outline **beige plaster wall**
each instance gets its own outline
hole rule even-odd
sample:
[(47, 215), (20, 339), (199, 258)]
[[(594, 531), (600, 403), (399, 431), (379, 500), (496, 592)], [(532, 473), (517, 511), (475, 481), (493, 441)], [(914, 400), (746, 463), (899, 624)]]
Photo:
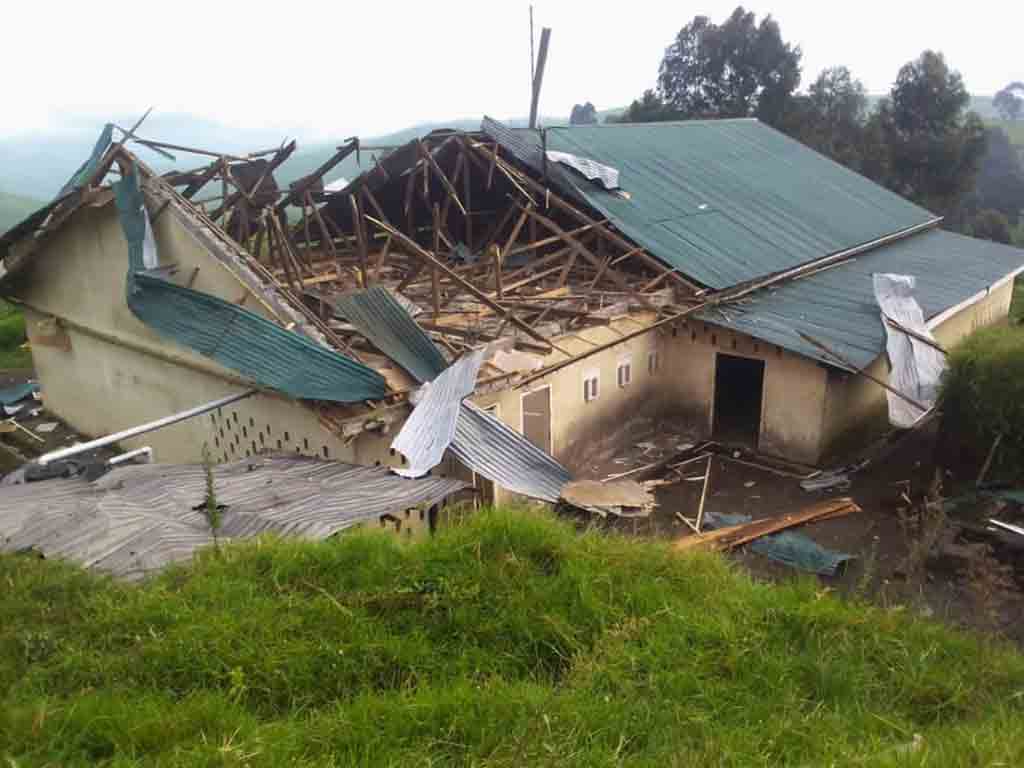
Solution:
[(816, 462), (820, 454), (826, 386), (826, 370), (814, 362), (775, 346), (723, 327), (697, 321), (678, 324), (667, 342), (669, 409), (681, 414), (706, 436), (712, 434), (716, 360), (719, 353), (761, 360), (765, 363), (763, 398), (758, 451), (808, 463)]

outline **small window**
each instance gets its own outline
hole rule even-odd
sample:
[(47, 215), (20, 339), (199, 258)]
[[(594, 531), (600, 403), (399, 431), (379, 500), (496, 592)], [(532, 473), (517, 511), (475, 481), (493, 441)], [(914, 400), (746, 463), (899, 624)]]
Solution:
[(619, 363), (617, 370), (617, 383), (620, 388), (625, 388), (630, 384), (631, 378), (631, 361), (623, 361)]
[(584, 375), (584, 398), (585, 402), (589, 402), (598, 398), (599, 394), (599, 376), (597, 372), (591, 372)]
[(648, 370), (649, 374), (654, 374), (660, 369), (660, 360), (658, 350), (653, 350), (648, 353)]

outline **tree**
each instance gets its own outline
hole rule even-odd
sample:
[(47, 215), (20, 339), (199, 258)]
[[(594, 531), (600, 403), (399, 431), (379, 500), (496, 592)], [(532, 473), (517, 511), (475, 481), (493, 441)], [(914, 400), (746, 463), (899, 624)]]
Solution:
[(1004, 120), (1018, 120), (1024, 112), (1024, 82), (1016, 81), (1009, 84), (1003, 89), (995, 94), (992, 104)]
[(986, 151), (982, 159), (977, 177), (976, 188), (971, 202), (974, 210), (991, 209), (1001, 212), (1014, 227), (1021, 221), (1021, 212), (1024, 208), (1024, 167), (1017, 149), (1011, 142), (1005, 131), (997, 127), (991, 127), (986, 130)]
[(864, 164), (866, 133), (867, 99), (863, 84), (854, 78), (847, 67), (834, 67), (823, 70), (809, 89), (807, 95), (795, 96), (780, 128), (795, 138), (852, 169), (860, 171)]
[(572, 109), (570, 119), (570, 125), (594, 124), (598, 123), (598, 118), (595, 106), (589, 101), (584, 104), (576, 104)]
[(962, 212), (960, 207), (966, 195), (973, 189), (980, 162), (985, 150), (985, 127), (979, 116), (972, 112), (964, 112), (970, 99), (959, 73), (949, 69), (941, 53), (926, 50), (920, 57), (902, 67), (888, 99), (881, 101), (878, 110), (878, 119), (888, 150), (887, 182), (894, 190), (937, 213), (946, 216), (950, 225)]
[(970, 222), (970, 234), (976, 237), (1010, 245), (1014, 240), (1008, 219), (1002, 212), (991, 209), (985, 209), (977, 213)]
[(636, 122), (653, 122), (680, 119), (681, 115), (665, 104), (653, 89), (647, 89), (639, 100), (634, 100), (621, 115), (609, 118), (609, 122), (631, 123)]
[(641, 99), (634, 102), (621, 119), (626, 122), (636, 118), (661, 119), (700, 117), (744, 117), (754, 115), (773, 125), (780, 125), (800, 79), (801, 50), (783, 41), (778, 24), (769, 15), (757, 25), (755, 15), (738, 7), (722, 25), (713, 24), (707, 16), (697, 16), (680, 30), (675, 40), (666, 50), (659, 72), (657, 94), (648, 90)]

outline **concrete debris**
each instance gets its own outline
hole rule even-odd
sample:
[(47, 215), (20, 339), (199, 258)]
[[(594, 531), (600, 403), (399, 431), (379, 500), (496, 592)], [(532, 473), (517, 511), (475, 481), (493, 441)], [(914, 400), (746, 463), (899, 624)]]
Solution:
[(567, 483), (562, 490), (562, 499), (574, 506), (585, 508), (597, 507), (606, 509), (621, 508), (629, 508), (649, 511), (655, 504), (654, 497), (645, 485), (633, 480), (620, 480), (609, 482), (602, 482), (591, 480), (578, 480)]

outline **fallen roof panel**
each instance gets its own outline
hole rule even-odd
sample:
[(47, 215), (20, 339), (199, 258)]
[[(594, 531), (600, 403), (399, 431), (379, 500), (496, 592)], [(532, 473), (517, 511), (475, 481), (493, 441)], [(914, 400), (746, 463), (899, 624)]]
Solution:
[(334, 299), (335, 307), (345, 319), (353, 325), (382, 352), (397, 363), (420, 383), (431, 380), (447, 368), (447, 362), (430, 339), (410, 315), (406, 308), (384, 287), (375, 286), (363, 291)]
[(512, 492), (553, 503), (557, 502), (566, 483), (572, 480), (569, 472), (552, 457), (505, 424), (468, 401), (463, 401), (456, 427), (456, 433), (449, 449), (465, 466)]
[[(119, 467), (93, 483), (78, 478), (0, 487), (0, 551), (36, 550), (48, 557), (60, 557), (125, 578), (137, 578), (171, 563), (188, 559), (196, 550), (213, 542), (202, 507), (206, 497), (206, 469), (201, 465), (148, 465)], [(288, 456), (269, 456), (242, 460), (213, 467), (216, 499), (224, 507), (219, 537), (226, 542), (268, 533), (312, 539), (323, 539), (360, 522), (424, 505), (433, 505), (465, 486), (457, 480), (435, 477), (408, 481), (380, 467), (367, 467)]]

